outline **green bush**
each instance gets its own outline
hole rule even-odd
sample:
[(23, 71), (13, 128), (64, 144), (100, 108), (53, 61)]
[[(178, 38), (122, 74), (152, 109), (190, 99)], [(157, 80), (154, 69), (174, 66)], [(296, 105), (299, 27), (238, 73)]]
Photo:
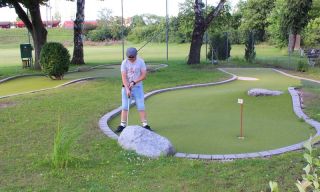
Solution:
[(106, 28), (100, 28), (102, 29), (97, 29), (89, 31), (87, 36), (89, 40), (96, 42), (101, 41), (105, 41), (103, 40), (110, 39), (112, 37), (109, 30)]
[(303, 61), (300, 61), (298, 62), (297, 71), (301, 72), (305, 72), (308, 71), (308, 67), (309, 67), (307, 63)]
[(67, 72), (69, 68), (70, 62), (70, 56), (69, 52), (61, 43), (53, 42), (49, 42), (44, 45), (41, 50), (40, 57), (40, 62), (43, 72), (52, 79), (57, 79), (61, 80), (63, 77), (65, 72)]
[[(230, 41), (228, 37), (228, 34), (218, 33), (217, 33), (213, 35), (210, 41), (211, 41), (209, 51), (207, 55), (207, 58), (211, 60), (212, 57), (215, 60), (225, 60), (229, 58), (230, 57), (231, 45)], [(211, 50), (213, 49), (214, 51)], [(213, 52), (213, 56), (212, 54)]]
[(246, 61), (250, 62), (251, 63), (255, 60), (256, 54), (255, 49), (255, 45), (254, 34), (251, 30), (250, 32), (247, 32), (247, 38), (245, 44), (245, 57)]

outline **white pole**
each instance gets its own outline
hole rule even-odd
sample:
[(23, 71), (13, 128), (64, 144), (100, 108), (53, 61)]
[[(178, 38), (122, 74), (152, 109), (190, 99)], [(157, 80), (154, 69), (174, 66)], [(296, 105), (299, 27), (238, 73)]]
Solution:
[(121, 31), (122, 45), (122, 60), (124, 60), (124, 33), (123, 35), (124, 31), (123, 33), (124, 28), (124, 24), (123, 9), (123, 0), (121, 0), (121, 10), (122, 14), (121, 27)]
[(169, 31), (169, 25), (168, 10), (168, 0), (166, 0), (166, 55), (167, 65), (168, 63), (168, 43), (169, 37), (168, 38), (169, 33), (168, 35)]

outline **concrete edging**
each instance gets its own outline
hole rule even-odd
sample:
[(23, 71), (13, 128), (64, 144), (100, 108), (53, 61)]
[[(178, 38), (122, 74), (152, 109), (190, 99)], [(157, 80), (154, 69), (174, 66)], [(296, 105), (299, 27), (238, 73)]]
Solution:
[[(293, 151), (303, 148), (304, 141), (299, 143), (284, 147), (272, 150), (262, 151), (249, 153), (231, 154), (194, 154), (179, 152), (177, 152), (174, 156), (178, 158), (198, 159), (209, 160), (230, 160), (239, 159), (256, 158), (260, 158), (269, 157), (274, 155), (278, 155), (286, 152)], [(310, 125), (315, 128), (317, 132), (314, 136), (320, 136), (320, 123), (310, 118), (303, 112), (301, 107), (299, 94), (297, 92), (294, 87), (289, 87), (288, 90), (292, 98), (293, 109), (296, 115)], [(232, 78), (224, 81), (209, 83), (199, 84), (180, 86), (152, 91), (146, 94), (145, 95), (145, 99), (153, 95), (164, 92), (182, 89), (209, 86), (227, 83), (238, 79), (236, 75), (219, 68), (219, 70), (228, 74), (232, 75)], [(102, 116), (99, 121), (99, 126), (103, 133), (112, 139), (116, 140), (118, 139), (118, 135), (114, 133), (108, 125), (108, 121), (112, 118), (117, 115), (121, 112), (121, 107), (118, 107)], [(311, 79), (302, 78), (295, 76), (290, 75), (278, 70), (272, 69), (282, 74), (293, 78), (297, 78), (302, 79), (309, 80)], [(320, 83), (320, 81), (310, 80), (314, 82)]]

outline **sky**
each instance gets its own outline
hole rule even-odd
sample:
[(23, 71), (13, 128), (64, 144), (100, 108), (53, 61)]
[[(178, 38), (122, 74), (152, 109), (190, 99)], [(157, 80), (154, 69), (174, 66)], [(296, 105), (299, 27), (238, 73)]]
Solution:
[[(135, 15), (139, 15), (148, 13), (151, 14), (155, 14), (161, 16), (165, 16), (166, 12), (166, 0), (123, 0), (123, 6), (124, 18), (129, 17)], [(76, 10), (76, 1), (72, 2), (64, 0), (49, 0), (49, 7), (42, 6), (41, 8), (42, 20), (49, 20), (59, 14), (61, 17), (62, 22), (68, 20), (73, 20), (75, 16)], [(85, 7), (85, 20), (97, 20), (99, 13), (102, 9), (110, 9), (113, 16), (121, 16), (121, 0), (87, 0)], [(0, 8), (0, 21), (16, 21), (17, 16), (14, 9), (7, 8)], [(186, 0), (168, 0), (168, 14), (171, 16), (177, 16), (179, 9), (179, 3), (182, 3)], [(220, 0), (207, 0), (208, 5), (216, 5)], [(229, 1), (233, 7), (239, 0), (229, 0)]]

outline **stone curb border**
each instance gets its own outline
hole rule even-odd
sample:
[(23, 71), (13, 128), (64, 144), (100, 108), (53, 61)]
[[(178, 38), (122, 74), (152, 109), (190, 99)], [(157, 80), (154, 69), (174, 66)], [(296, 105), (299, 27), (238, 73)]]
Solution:
[(23, 77), (27, 77), (31, 76), (29, 77), (34, 76), (46, 76), (42, 74), (26, 74), (24, 75), (18, 75), (10, 77), (5, 78), (0, 80), (0, 84), (11, 80)]
[(313, 82), (318, 83), (320, 84), (320, 81), (306, 78), (301, 77), (293, 75), (288, 74), (282, 71), (277, 69), (273, 69), (273, 70), (282, 74), (286, 76), (302, 80), (305, 80)]
[[(173, 156), (180, 158), (196, 159), (211, 160), (232, 160), (236, 159), (259, 158), (263, 158), (281, 154), (286, 152), (293, 151), (303, 148), (305, 141), (296, 144), (276, 149), (272, 150), (263, 151), (250, 153), (232, 154), (212, 154), (214, 155), (206, 154), (192, 154), (186, 153), (178, 152)], [(303, 112), (301, 107), (299, 94), (297, 92), (294, 87), (289, 87), (288, 90), (292, 98), (293, 105), (293, 109), (296, 115), (310, 125), (315, 128), (317, 132), (314, 136), (320, 136), (320, 123), (310, 118)], [(232, 78), (228, 79), (228, 80), (212, 83), (198, 84), (182, 86), (175, 87), (164, 89), (157, 90), (150, 92), (145, 95), (145, 99), (149, 97), (156, 94), (168, 91), (190, 88), (208, 86), (212, 85), (216, 85), (230, 82), (235, 80), (239, 77), (222, 69), (218, 68), (219, 70), (228, 74), (232, 75)], [(119, 107), (101, 117), (99, 121), (99, 126), (103, 133), (114, 140), (118, 140), (118, 135), (114, 133), (108, 125), (108, 121), (115, 116), (121, 112), (121, 107)], [(290, 77), (308, 80), (308, 79), (290, 75), (278, 70), (272, 69), (283, 74)], [(320, 82), (312, 80), (314, 82)]]

